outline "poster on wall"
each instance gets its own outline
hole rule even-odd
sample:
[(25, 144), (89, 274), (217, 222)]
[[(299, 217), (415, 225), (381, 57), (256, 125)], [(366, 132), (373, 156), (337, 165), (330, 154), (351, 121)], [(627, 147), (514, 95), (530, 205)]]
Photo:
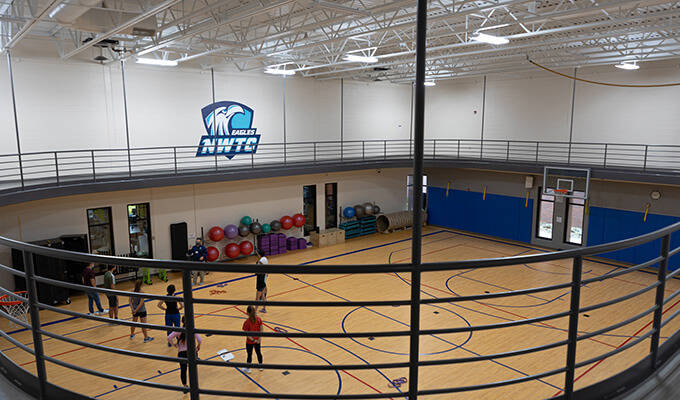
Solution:
[(241, 103), (230, 101), (221, 101), (208, 105), (202, 109), (203, 124), (207, 134), (201, 137), (197, 150), (196, 157), (209, 156), (223, 155), (231, 160), (237, 154), (252, 154), (256, 153), (260, 138), (256, 128), (252, 127), (254, 113), (253, 109)]

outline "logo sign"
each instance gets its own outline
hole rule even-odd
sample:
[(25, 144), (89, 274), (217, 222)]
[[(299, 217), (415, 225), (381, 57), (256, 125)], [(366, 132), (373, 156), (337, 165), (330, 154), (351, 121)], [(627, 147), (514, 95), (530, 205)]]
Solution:
[(203, 122), (207, 135), (202, 136), (197, 150), (196, 157), (207, 156), (223, 155), (230, 159), (239, 154), (252, 154), (256, 153), (260, 138), (252, 124), (254, 112), (252, 108), (240, 103), (228, 101), (222, 101), (207, 106), (202, 109)]

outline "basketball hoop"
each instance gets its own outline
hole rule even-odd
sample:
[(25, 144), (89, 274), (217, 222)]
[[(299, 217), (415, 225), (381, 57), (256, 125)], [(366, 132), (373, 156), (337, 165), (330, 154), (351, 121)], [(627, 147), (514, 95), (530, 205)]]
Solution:
[[(9, 295), (0, 296), (0, 304), (6, 312), (9, 315), (28, 324), (29, 323), (28, 318), (29, 304), (20, 300), (12, 300)], [(20, 291), (13, 293), (16, 295), (27, 299), (27, 291)], [(19, 325), (10, 320), (8, 325), (13, 328), (23, 328)]]
[(569, 194), (569, 190), (565, 189), (553, 189), (555, 195), (564, 196), (568, 195)]

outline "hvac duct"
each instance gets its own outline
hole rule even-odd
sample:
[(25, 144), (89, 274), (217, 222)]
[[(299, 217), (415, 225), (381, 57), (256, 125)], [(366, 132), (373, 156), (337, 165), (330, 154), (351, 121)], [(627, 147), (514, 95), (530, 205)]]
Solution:
[(80, 0), (75, 4), (62, 3), (53, 10), (49, 15), (49, 17), (54, 19), (62, 25), (69, 26), (80, 17), (93, 7), (101, 2), (101, 0)]

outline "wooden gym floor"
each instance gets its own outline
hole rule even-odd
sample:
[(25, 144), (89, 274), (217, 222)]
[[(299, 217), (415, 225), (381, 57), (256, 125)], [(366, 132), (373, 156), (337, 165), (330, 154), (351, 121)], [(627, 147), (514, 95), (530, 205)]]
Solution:
[[(346, 394), (406, 391), (408, 383), (396, 389), (388, 387), (391, 381), (408, 375), (407, 370), (298, 371), (254, 370), (248, 375), (232, 367), (199, 367), (199, 383), (205, 388), (257, 392)], [(270, 300), (309, 301), (332, 301), (408, 299), (410, 290), (408, 275), (388, 274), (351, 275), (269, 275), (268, 282)], [(263, 338), (264, 363), (350, 364), (395, 362), (408, 360), (408, 338), (314, 339)], [(425, 273), (422, 278), (422, 297), (427, 298), (504, 291), (562, 283), (570, 280), (570, 260), (497, 268)], [(498, 323), (550, 314), (569, 309), (569, 290), (562, 290), (482, 302), (447, 303), (421, 307), (421, 328), (439, 328)], [(261, 315), (267, 330), (282, 329), (289, 332), (316, 332), (402, 330), (408, 329), (409, 307), (340, 308), (268, 308), (268, 313)], [(532, 347), (566, 339), (567, 318), (537, 324), (480, 332), (423, 337), (421, 341), (421, 360), (471, 357)], [(517, 378), (559, 368), (564, 365), (566, 347), (535, 354), (449, 366), (423, 367), (420, 371), (420, 389), (463, 386)], [(270, 257), (271, 264), (307, 264), (310, 269), (326, 264), (404, 263), (410, 259), (410, 231), (406, 230), (388, 235), (378, 234), (350, 240), (341, 245), (311, 249)], [(44, 342), (46, 354), (64, 361), (107, 373), (168, 384), (180, 385), (178, 364), (134, 358), (83, 348), (47, 338)], [(423, 234), (423, 257), (425, 262), (501, 257), (543, 252), (537, 248), (435, 227), (425, 227)], [(134, 340), (128, 340), (129, 328), (73, 318), (42, 310), (41, 319), (50, 331), (84, 341), (141, 352), (176, 355), (175, 350), (166, 346), (165, 332), (151, 331), (156, 340), (144, 345), (140, 330)], [(48, 363), (47, 371), (50, 382), (100, 399), (186, 399), (188, 394), (127, 385), (116, 381), (90, 376)], [(426, 397), (440, 399), (546, 398), (562, 393), (563, 373), (539, 380), (497, 389)], [(194, 289), (194, 297), (212, 298), (251, 299), (255, 294), (254, 275), (212, 273), (206, 276), (206, 284)], [(582, 306), (611, 299), (639, 289), (653, 282), (656, 275), (650, 271), (642, 271), (585, 286), (582, 292)], [(626, 319), (651, 307), (655, 298), (653, 290), (644, 295), (608, 308), (581, 315), (579, 328), (582, 333), (590, 332)], [(585, 360), (623, 346), (650, 328), (651, 315), (627, 326), (579, 343), (578, 360)], [(614, 357), (576, 371), (576, 388), (592, 384), (628, 367), (649, 352), (649, 339)], [(201, 328), (240, 329), (245, 317), (245, 307), (198, 305), (196, 323)], [(245, 361), (244, 338), (213, 336), (205, 338), (199, 356), (204, 359), (218, 359), (216, 351), (227, 348), (240, 361)], [(1, 339), (0, 349), (17, 363), (34, 373), (34, 361), (30, 355)], [(584, 278), (607, 275), (623, 267), (612, 263), (585, 261)], [(149, 323), (164, 324), (163, 314), (154, 302), (148, 302)], [(87, 312), (87, 298), (80, 294), (65, 308)], [(154, 284), (143, 288), (148, 293), (165, 294), (166, 284), (154, 277)], [(13, 337), (30, 346), (31, 332), (16, 330)], [(663, 339), (680, 327), (680, 322), (674, 321), (662, 330)], [(680, 288), (680, 281), (674, 280), (667, 284), (667, 295)], [(669, 303), (664, 312), (667, 317), (678, 306), (680, 300)], [(179, 273), (171, 273), (169, 282), (181, 287)], [(130, 319), (129, 306), (120, 309), (120, 318)], [(119, 284), (121, 290), (131, 290), (131, 282)], [(2, 319), (0, 327), (7, 330), (7, 321)], [(127, 305), (127, 299), (120, 297), (121, 305)]]

